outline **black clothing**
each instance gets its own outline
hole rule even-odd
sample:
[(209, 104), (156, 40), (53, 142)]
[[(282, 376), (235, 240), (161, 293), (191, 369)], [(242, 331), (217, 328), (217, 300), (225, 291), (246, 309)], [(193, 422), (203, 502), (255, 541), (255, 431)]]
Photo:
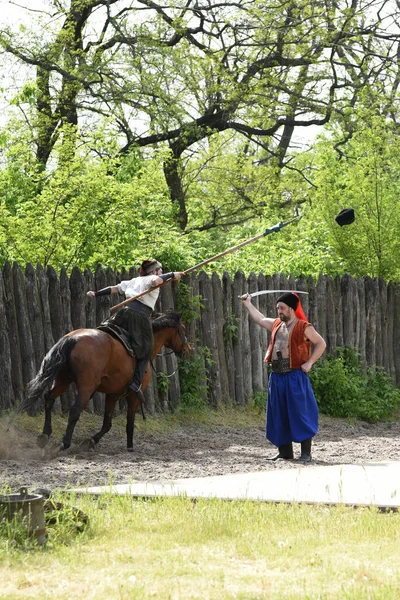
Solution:
[(114, 313), (109, 319), (109, 323), (114, 324), (128, 331), (130, 335), (132, 348), (137, 359), (142, 359), (147, 362), (151, 357), (153, 349), (153, 332), (150, 317), (152, 312), (151, 308), (138, 301), (133, 302)]

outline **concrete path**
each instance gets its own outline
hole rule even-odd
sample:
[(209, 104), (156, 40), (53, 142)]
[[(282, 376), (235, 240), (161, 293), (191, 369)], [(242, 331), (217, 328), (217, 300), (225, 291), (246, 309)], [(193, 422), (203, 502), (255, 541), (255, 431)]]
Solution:
[(193, 498), (215, 498), (231, 500), (236, 499), (243, 500), (247, 499), (272, 502), (293, 502), (323, 504), (344, 504), (354, 506), (374, 505), (381, 508), (398, 509), (400, 505), (400, 462), (371, 462), (360, 465), (319, 466), (305, 465), (290, 469), (279, 469), (278, 463), (275, 470), (270, 471), (197, 478), (178, 479), (172, 482), (142, 482), (102, 487), (75, 488), (75, 492), (85, 492), (96, 495), (103, 493), (129, 494), (137, 497), (182, 496)]

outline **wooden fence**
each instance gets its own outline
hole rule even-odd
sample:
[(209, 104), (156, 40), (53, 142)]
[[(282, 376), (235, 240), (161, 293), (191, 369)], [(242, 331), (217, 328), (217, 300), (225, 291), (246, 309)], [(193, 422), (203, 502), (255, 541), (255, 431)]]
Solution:
[[(187, 325), (187, 334), (193, 348), (192, 359), (200, 362), (199, 393), (206, 394), (211, 405), (216, 407), (229, 402), (243, 404), (267, 387), (267, 370), (262, 360), (269, 340), (267, 332), (251, 323), (238, 297), (248, 291), (294, 289), (309, 292), (302, 296), (302, 304), (310, 321), (327, 341), (327, 352), (338, 346), (356, 347), (367, 364), (384, 366), (396, 385), (400, 385), (400, 283), (387, 284), (381, 279), (321, 276), (318, 280), (302, 277), (297, 280), (280, 275), (269, 276), (252, 274), (247, 278), (239, 272), (232, 279), (225, 272), (221, 279), (215, 272), (211, 277), (202, 271), (182, 280), (188, 291), (189, 306), (201, 297), (201, 308), (196, 318)], [(19, 265), (6, 263), (0, 274), (0, 409), (4, 411), (18, 405), (22, 400), (26, 383), (36, 375), (45, 354), (61, 336), (74, 329), (95, 326), (108, 317), (110, 306), (124, 299), (116, 296), (103, 296), (91, 301), (85, 294), (90, 289), (100, 289), (136, 275), (135, 271), (116, 273), (109, 269), (98, 268), (95, 273), (73, 269), (69, 277), (64, 269), (58, 275), (51, 266), (44, 270), (39, 264), (35, 270), (29, 263), (23, 271)], [(159, 390), (154, 372), (146, 393), (147, 411), (152, 412), (177, 408), (180, 398), (179, 372), (175, 355), (166, 353), (156, 359), (155, 370), (170, 374), (168, 391)], [(160, 312), (175, 308), (178, 284), (174, 283), (163, 286), (155, 309)], [(253, 299), (253, 303), (267, 316), (275, 316), (277, 294), (265, 294)], [(58, 411), (67, 412), (73, 400), (73, 389), (62, 396)], [(103, 394), (95, 393), (89, 410), (102, 411), (104, 404)]]

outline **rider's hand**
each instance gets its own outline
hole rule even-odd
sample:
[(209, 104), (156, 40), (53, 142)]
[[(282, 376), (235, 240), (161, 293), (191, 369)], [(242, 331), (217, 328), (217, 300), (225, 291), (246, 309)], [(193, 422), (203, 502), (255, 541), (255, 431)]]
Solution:
[(174, 272), (174, 279), (175, 281), (180, 279), (185, 273), (183, 272)]
[(91, 290), (87, 292), (87, 296), (91, 298), (94, 298), (95, 296), (95, 292)]

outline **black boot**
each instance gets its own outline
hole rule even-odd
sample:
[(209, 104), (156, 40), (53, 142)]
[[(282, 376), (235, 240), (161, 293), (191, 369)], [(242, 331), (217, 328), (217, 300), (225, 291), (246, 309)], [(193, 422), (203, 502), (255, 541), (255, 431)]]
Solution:
[(311, 449), (312, 443), (312, 438), (307, 439), (302, 442), (301, 443), (301, 455), (299, 460), (302, 462), (307, 463), (312, 461)]
[(271, 461), (275, 461), (279, 459), (283, 459), (288, 460), (293, 459), (293, 446), (291, 441), (290, 443), (286, 444), (284, 444), (278, 447), (278, 454), (272, 457), (266, 459)]
[(128, 385), (128, 389), (136, 393), (142, 404), (146, 401), (143, 393), (141, 384), (146, 371), (147, 360), (143, 359), (138, 359), (135, 371), (132, 380)]

